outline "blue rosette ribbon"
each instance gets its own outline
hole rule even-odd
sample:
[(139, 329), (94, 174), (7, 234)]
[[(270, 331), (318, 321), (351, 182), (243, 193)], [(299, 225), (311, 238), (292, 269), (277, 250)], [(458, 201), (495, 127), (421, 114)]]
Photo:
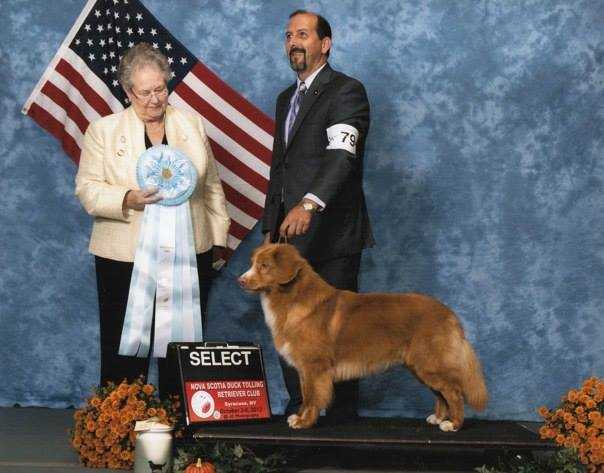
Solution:
[(147, 357), (151, 349), (151, 328), (153, 324), (153, 309), (155, 303), (155, 318), (152, 357), (165, 357), (168, 342), (194, 342), (203, 340), (199, 284), (189, 199), (195, 189), (197, 181), (197, 171), (186, 155), (178, 150), (165, 145), (157, 145), (146, 150), (137, 160), (137, 181), (141, 189), (157, 188), (162, 199), (158, 203), (145, 206), (135, 258), (119, 351), (119, 355)]

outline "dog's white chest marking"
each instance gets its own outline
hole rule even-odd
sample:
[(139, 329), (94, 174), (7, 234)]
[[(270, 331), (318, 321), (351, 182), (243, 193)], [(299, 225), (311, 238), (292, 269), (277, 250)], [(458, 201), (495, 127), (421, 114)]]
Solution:
[(291, 357), (291, 347), (290, 343), (287, 342), (282, 345), (280, 349), (278, 349), (279, 354), (285, 359), (288, 364), (294, 367), (295, 367), (295, 365), (292, 358)]
[(276, 319), (274, 312), (271, 310), (269, 301), (265, 294), (260, 294), (261, 305), (264, 313), (265, 321), (267, 325), (270, 329), (274, 335), (274, 330)]
[[(261, 294), (260, 297), (265, 319), (267, 325), (270, 329), (274, 337), (275, 331), (276, 316), (270, 306), (270, 303), (268, 299), (265, 294)], [(279, 346), (275, 345), (278, 352), (291, 366), (295, 366), (291, 357), (291, 348), (290, 344), (286, 342)]]

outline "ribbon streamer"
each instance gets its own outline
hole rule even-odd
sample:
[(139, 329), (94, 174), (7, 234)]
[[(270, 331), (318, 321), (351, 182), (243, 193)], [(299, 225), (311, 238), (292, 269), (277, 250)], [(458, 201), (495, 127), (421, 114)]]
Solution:
[(157, 188), (163, 199), (157, 203), (145, 206), (135, 258), (119, 351), (119, 355), (147, 357), (150, 351), (151, 330), (155, 302), (155, 317), (154, 340), (152, 353), (154, 357), (165, 357), (168, 343), (173, 341), (192, 342), (203, 340), (201, 317), (199, 283), (190, 209), (188, 200), (195, 188), (197, 180), (197, 172), (190, 160), (182, 152), (165, 145), (158, 145), (150, 148), (141, 155), (137, 163), (137, 180), (141, 189)]

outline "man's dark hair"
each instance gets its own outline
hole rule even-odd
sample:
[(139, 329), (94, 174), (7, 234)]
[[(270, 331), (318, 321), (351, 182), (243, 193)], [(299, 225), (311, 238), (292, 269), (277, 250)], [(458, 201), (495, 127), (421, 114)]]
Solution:
[[(317, 19), (317, 25), (316, 29), (318, 36), (321, 40), (326, 37), (332, 38), (332, 32), (331, 27), (328, 21), (324, 17), (317, 13), (302, 9), (298, 9), (290, 14), (289, 17), (290, 19), (295, 16), (301, 14), (307, 14), (315, 16)], [(330, 50), (327, 50), (327, 57), (329, 57)]]

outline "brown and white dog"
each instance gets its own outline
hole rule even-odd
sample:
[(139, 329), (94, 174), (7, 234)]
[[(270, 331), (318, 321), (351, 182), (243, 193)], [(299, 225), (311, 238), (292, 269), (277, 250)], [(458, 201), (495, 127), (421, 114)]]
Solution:
[(288, 422), (291, 428), (308, 428), (316, 423), (321, 410), (331, 403), (334, 382), (361, 377), (384, 370), (391, 366), (403, 364), (422, 382), (432, 390), (436, 397), (435, 412), (426, 419), (428, 423), (438, 425), (442, 431), (457, 431), (464, 422), (464, 400), (477, 411), (485, 408), (488, 396), (480, 363), (465, 336), (459, 320), (451, 310), (435, 299), (415, 293), (399, 294), (368, 293), (361, 294), (335, 289), (319, 277), (293, 246), (286, 244), (267, 244), (255, 249), (251, 268), (239, 278), (240, 285), (247, 290), (260, 293), (266, 322), (272, 333), (276, 349), (300, 374), (303, 403), (298, 413), (290, 416)]

